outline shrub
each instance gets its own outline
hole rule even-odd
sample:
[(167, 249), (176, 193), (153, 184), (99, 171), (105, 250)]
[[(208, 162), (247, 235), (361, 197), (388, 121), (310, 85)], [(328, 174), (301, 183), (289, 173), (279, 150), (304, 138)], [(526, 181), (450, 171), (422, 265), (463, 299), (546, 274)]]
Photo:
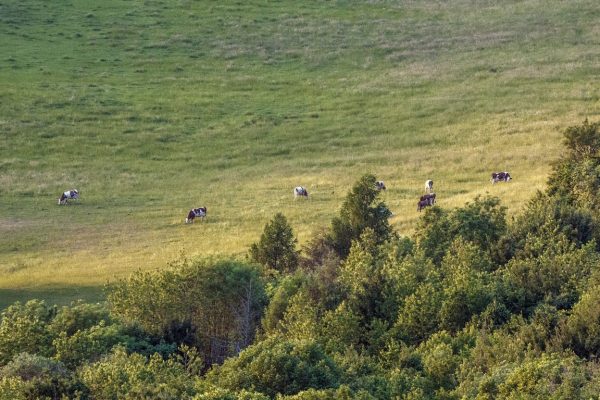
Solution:
[(137, 323), (150, 333), (161, 336), (170, 331), (173, 336), (186, 338), (193, 332), (193, 343), (186, 343), (200, 346), (204, 358), (207, 363), (220, 362), (226, 357), (251, 343), (266, 302), (264, 287), (259, 271), (252, 266), (236, 261), (204, 261), (184, 265), (165, 271), (136, 273), (112, 287), (108, 296), (111, 312), (128, 323)]
[(483, 198), (477, 197), (473, 203), (467, 203), (464, 207), (448, 212), (436, 207), (427, 209), (417, 226), (416, 235), (418, 247), (428, 257), (432, 259), (435, 264), (439, 264), (443, 258), (452, 241), (459, 237), (473, 243), (486, 252), (491, 252), (493, 244), (497, 242), (499, 238), (503, 236), (507, 227), (505, 218), (506, 208), (501, 206), (498, 198), (491, 197)]
[(49, 359), (42, 356), (25, 353), (20, 353), (14, 357), (12, 361), (0, 369), (0, 397), (4, 398), (9, 392), (14, 392), (15, 398), (21, 397), (29, 399), (41, 399), (46, 398), (57, 399), (63, 397), (67, 397), (72, 398), (75, 392), (82, 386), (74, 380), (67, 368), (61, 362)]
[(589, 357), (598, 358), (600, 354), (600, 286), (592, 286), (582, 297), (578, 303), (574, 306), (571, 314), (566, 321), (561, 327), (559, 336), (562, 340), (561, 345), (572, 349), (577, 354), (583, 357)]
[(297, 238), (295, 238), (292, 230), (283, 214), (277, 213), (272, 220), (266, 225), (258, 243), (251, 244), (249, 255), (251, 260), (271, 269), (281, 272), (292, 272), (297, 268), (299, 261), (299, 253), (296, 249)]
[(62, 332), (69, 336), (73, 335), (79, 330), (83, 330), (88, 329), (103, 322), (106, 325), (110, 325), (112, 322), (110, 318), (108, 308), (102, 304), (89, 304), (80, 302), (76, 302), (68, 306), (60, 307), (48, 328), (55, 336)]
[(335, 387), (339, 385), (340, 372), (334, 362), (323, 351), (319, 345), (311, 341), (285, 341), (278, 337), (272, 337), (247, 348), (236, 358), (229, 359), (222, 365), (214, 368), (207, 375), (208, 381), (220, 387), (231, 390), (247, 389), (257, 391), (272, 397), (278, 393), (286, 395), (294, 394), (307, 389), (323, 389)]
[(86, 362), (95, 362), (103, 355), (107, 353), (117, 344), (126, 342), (128, 338), (122, 333), (120, 327), (116, 325), (105, 326), (103, 321), (98, 325), (93, 326), (88, 329), (80, 330), (69, 336), (65, 332), (61, 332), (53, 343), (56, 352), (55, 358), (63, 363), (70, 368), (74, 369), (79, 365)]
[(0, 324), (0, 366), (5, 364), (12, 360), (13, 356), (20, 353), (40, 354), (41, 355), (50, 356), (53, 352), (51, 344), (53, 337), (49, 330), (49, 324), (56, 315), (56, 307), (49, 307), (44, 301), (34, 300), (30, 300), (25, 305), (18, 302), (10, 306), (2, 312)]
[(333, 218), (330, 236), (330, 240), (333, 248), (342, 259), (348, 255), (353, 240), (357, 240), (366, 228), (372, 229), (375, 235), (376, 241), (379, 245), (390, 238), (392, 234), (392, 230), (387, 219), (391, 216), (391, 212), (383, 202), (377, 202), (379, 197), (379, 192), (375, 186), (376, 178), (372, 175), (366, 174), (356, 183), (346, 197), (342, 206), (339, 217)]
[(194, 379), (186, 370), (182, 364), (172, 359), (164, 360), (160, 355), (156, 354), (148, 358), (138, 354), (127, 354), (124, 348), (118, 346), (107, 357), (93, 364), (86, 365), (79, 370), (79, 377), (88, 388), (91, 398), (108, 399), (149, 398), (172, 399), (189, 399), (195, 394)]

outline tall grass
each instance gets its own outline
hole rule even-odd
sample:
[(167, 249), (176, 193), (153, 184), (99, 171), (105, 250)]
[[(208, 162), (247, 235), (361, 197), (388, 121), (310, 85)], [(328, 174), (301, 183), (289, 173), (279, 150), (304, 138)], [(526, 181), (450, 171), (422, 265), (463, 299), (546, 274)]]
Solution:
[[(14, 294), (0, 298), (0, 303), (37, 293), (59, 302), (86, 295), (87, 291), (140, 268), (159, 268), (178, 256), (243, 255), (275, 213), (283, 211), (303, 244), (320, 227), (328, 225), (353, 182), (366, 171), (374, 173), (389, 186), (383, 197), (394, 213), (391, 223), (402, 234), (410, 234), (418, 215), (415, 205), (425, 179), (433, 179), (441, 207), (457, 207), (481, 193), (499, 196), (513, 215), (536, 190), (543, 189), (551, 161), (561, 154), (560, 134), (567, 126), (598, 117), (600, 106), (597, 73), (600, 68), (600, 9), (595, 1), (449, 1), (223, 2), (201, 1), (5, 1), (0, 4), (0, 272), (0, 289)], [(183, 225), (187, 210), (205, 204), (210, 214), (205, 224)], [(55, 202), (61, 191), (75, 186), (83, 197), (77, 205), (60, 208)], [(511, 184), (490, 186), (489, 173), (508, 169), (515, 179)], [(292, 187), (306, 185), (312, 197), (306, 201), (293, 201)], [(89, 299), (101, 296), (96, 288), (90, 291)]]

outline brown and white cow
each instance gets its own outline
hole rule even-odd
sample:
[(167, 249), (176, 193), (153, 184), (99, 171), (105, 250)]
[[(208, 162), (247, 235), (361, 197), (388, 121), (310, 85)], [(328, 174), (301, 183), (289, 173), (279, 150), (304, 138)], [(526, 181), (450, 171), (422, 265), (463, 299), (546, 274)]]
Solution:
[(375, 185), (377, 190), (379, 191), (384, 190), (386, 190), (386, 187), (384, 182), (382, 181), (376, 181)]
[(207, 213), (207, 207), (201, 207), (197, 208), (194, 208), (190, 210), (187, 217), (185, 221), (186, 225), (188, 223), (193, 223), (195, 218), (198, 217), (202, 221), (206, 217)]
[(491, 175), (491, 183), (494, 184), (501, 181), (505, 182), (509, 182), (512, 178), (509, 173), (509, 172), (504, 171), (506, 172), (493, 172)]
[(425, 185), (425, 192), (428, 193), (433, 193), (433, 181), (431, 180), (426, 180)]
[(58, 200), (58, 204), (61, 205), (68, 205), (67, 200), (71, 199), (75, 200), (79, 199), (79, 193), (77, 189), (73, 189), (63, 192)]
[(308, 197), (308, 194), (307, 189), (301, 186), (297, 186), (299, 187), (295, 187), (293, 192), (294, 194), (294, 198), (296, 198), (300, 196), (303, 197)]

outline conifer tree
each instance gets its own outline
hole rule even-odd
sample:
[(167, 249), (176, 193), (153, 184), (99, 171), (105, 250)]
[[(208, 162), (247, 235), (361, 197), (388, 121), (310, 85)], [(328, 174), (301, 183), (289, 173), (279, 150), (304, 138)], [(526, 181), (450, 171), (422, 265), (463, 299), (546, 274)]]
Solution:
[(376, 186), (376, 177), (370, 174), (366, 174), (359, 179), (345, 199), (339, 217), (333, 218), (330, 238), (332, 246), (341, 258), (345, 258), (349, 253), (352, 241), (358, 239), (366, 228), (370, 228), (373, 230), (377, 244), (381, 244), (392, 236), (392, 230), (387, 219), (391, 216), (391, 212), (387, 207), (384, 202), (379, 201), (379, 191)]
[(249, 253), (250, 259), (269, 268), (282, 272), (289, 272), (293, 271), (297, 268), (299, 260), (299, 253), (296, 249), (297, 240), (294, 235), (292, 229), (283, 214), (277, 213), (271, 221), (266, 225), (258, 243), (252, 244)]

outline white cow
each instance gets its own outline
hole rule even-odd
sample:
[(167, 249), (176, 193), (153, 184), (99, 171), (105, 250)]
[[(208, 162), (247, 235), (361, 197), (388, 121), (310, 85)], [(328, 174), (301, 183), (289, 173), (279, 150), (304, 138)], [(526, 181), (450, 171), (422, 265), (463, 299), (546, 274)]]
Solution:
[(431, 180), (426, 180), (425, 185), (425, 192), (428, 193), (433, 193), (433, 181)]

